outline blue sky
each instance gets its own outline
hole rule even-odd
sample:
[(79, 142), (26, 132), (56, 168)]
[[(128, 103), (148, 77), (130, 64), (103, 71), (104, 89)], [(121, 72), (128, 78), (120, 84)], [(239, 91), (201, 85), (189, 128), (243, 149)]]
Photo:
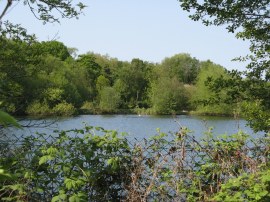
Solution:
[[(161, 62), (165, 57), (169, 57), (179, 53), (188, 53), (200, 60), (205, 60), (209, 59), (218, 64), (220, 64), (229, 69), (237, 68), (243, 70), (244, 64), (230, 61), (235, 57), (248, 54), (248, 43), (236, 39), (233, 34), (229, 34), (224, 27), (205, 27), (199, 22), (193, 22), (188, 17), (188, 13), (181, 10), (178, 0), (89, 0), (84, 2), (88, 6), (79, 20), (74, 19), (70, 20), (61, 20), (61, 24), (44, 24), (33, 17), (29, 9), (20, 3), (12, 8), (5, 17), (4, 20), (9, 20), (15, 23), (19, 23), (31, 33), (35, 33), (39, 40), (50, 40), (55, 38), (64, 43), (69, 47), (76, 47), (80, 54), (90, 51), (102, 54), (107, 54), (118, 59), (130, 61), (133, 58), (139, 58), (151, 62)], [(4, 1), (0, 1), (0, 7), (3, 8)]]

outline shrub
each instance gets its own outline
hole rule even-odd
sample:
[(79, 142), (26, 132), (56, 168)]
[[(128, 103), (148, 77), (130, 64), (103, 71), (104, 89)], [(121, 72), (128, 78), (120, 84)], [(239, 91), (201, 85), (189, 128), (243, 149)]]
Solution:
[(231, 179), (227, 182), (221, 186), (221, 190), (213, 197), (213, 200), (218, 201), (252, 201), (258, 201), (265, 202), (270, 201), (270, 169), (256, 173), (250, 175), (250, 174), (245, 173), (240, 176), (236, 178)]
[[(135, 144), (132, 157), (133, 169), (131, 172), (131, 182), (127, 187), (127, 201), (134, 201), (210, 201), (218, 193), (222, 190), (222, 184), (240, 177), (244, 173), (251, 175), (258, 176), (255, 174), (262, 170), (269, 169), (269, 163), (270, 158), (269, 151), (269, 138), (263, 138), (256, 140), (249, 138), (250, 137), (242, 132), (231, 135), (222, 135), (215, 138), (210, 129), (202, 139), (198, 140), (187, 129), (182, 128), (176, 135), (173, 141), (167, 134), (161, 133), (150, 140)], [(256, 177), (251, 177), (250, 183), (247, 187), (252, 190), (255, 196), (257, 192), (257, 199), (252, 201), (259, 201), (259, 197), (268, 197), (270, 193), (269, 186), (263, 185), (259, 185), (262, 180), (256, 181)], [(222, 195), (218, 195), (219, 199), (226, 195), (231, 196), (229, 191), (234, 191), (233, 194), (243, 196), (243, 201), (247, 201), (248, 197), (244, 198), (245, 190), (245, 181), (243, 181), (242, 189), (235, 189), (232, 187), (227, 193), (225, 189)], [(259, 189), (263, 192), (258, 195)], [(229, 201), (239, 201), (237, 200), (226, 200)]]
[(52, 113), (52, 112), (47, 103), (45, 102), (34, 101), (34, 102), (29, 105), (26, 110), (26, 113), (29, 115), (40, 116), (44, 116), (51, 115)]
[(74, 114), (75, 112), (75, 108), (72, 104), (64, 102), (60, 103), (54, 106), (52, 110), (54, 114), (62, 116), (69, 116)]
[(213, 116), (218, 115), (233, 116), (234, 114), (235, 106), (230, 105), (222, 103), (220, 104), (216, 104), (208, 105), (202, 106), (204, 105), (198, 105), (196, 111), (191, 112), (192, 114), (203, 115), (209, 115)]
[(156, 113), (154, 109), (152, 108), (146, 108), (148, 109), (144, 108), (140, 108), (136, 107), (137, 108), (134, 108), (133, 112), (140, 115), (155, 115)]
[[(101, 201), (118, 201), (123, 197), (124, 187), (128, 182), (130, 159), (130, 149), (127, 140), (119, 135), (114, 131), (107, 131), (101, 128), (86, 127), (85, 129), (81, 130), (61, 131), (57, 131), (53, 134), (53, 138), (45, 134), (37, 134), (37, 137), (30, 137), (24, 138), (22, 146), (5, 153), (5, 158), (2, 154), (0, 160), (0, 165), (5, 165), (4, 170), (15, 174), (9, 179), (5, 179), (0, 185), (0, 197), (2, 201)], [(0, 168), (0, 179), (3, 177)], [(99, 136), (94, 134), (99, 132)]]
[(93, 102), (87, 101), (85, 101), (81, 107), (80, 109), (81, 109), (83, 113), (94, 113), (96, 110)]
[(159, 201), (269, 201), (270, 193), (270, 175), (269, 171), (270, 165), (270, 134), (264, 138), (253, 139), (241, 131), (236, 134), (214, 136), (210, 128), (201, 139), (196, 139), (189, 130), (183, 127), (171, 137), (164, 133), (159, 133), (148, 140), (130, 142), (125, 138), (120, 136), (114, 131), (108, 131), (101, 128), (87, 127), (81, 130), (57, 131), (52, 135), (41, 134), (20, 139), (19, 146), (14, 147), (14, 142), (10, 143), (8, 147), (1, 147), (0, 168), (7, 173), (13, 173), (12, 177), (0, 183), (0, 194), (1, 200), (26, 201), (48, 200), (57, 201)]

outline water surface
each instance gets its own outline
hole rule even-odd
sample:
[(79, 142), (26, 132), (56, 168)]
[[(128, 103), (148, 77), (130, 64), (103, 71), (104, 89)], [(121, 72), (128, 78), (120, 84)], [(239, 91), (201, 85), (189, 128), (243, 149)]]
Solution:
[(49, 122), (57, 121), (49, 127), (44, 128), (34, 127), (29, 127), (22, 132), (32, 134), (36, 132), (36, 131), (41, 132), (52, 133), (52, 131), (56, 129), (61, 130), (78, 129), (82, 128), (86, 125), (93, 126), (100, 126), (106, 129), (111, 130), (117, 130), (119, 133), (124, 132), (128, 133), (129, 137), (142, 138), (147, 138), (156, 134), (157, 134), (157, 129), (159, 128), (161, 132), (169, 133), (170, 132), (177, 132), (181, 126), (187, 127), (192, 131), (194, 135), (198, 137), (202, 136), (204, 132), (208, 130), (209, 127), (213, 127), (213, 132), (215, 135), (224, 134), (231, 134), (235, 133), (240, 130), (242, 130), (249, 134), (253, 134), (252, 130), (247, 126), (245, 120), (235, 120), (229, 117), (210, 117), (200, 116), (180, 115), (175, 117), (169, 116), (150, 116), (128, 115), (80, 115), (80, 116), (64, 118), (54, 119), (44, 119), (38, 120), (34, 118), (27, 118), (21, 123), (28, 124), (30, 120), (32, 124), (36, 122), (39, 123), (44, 121)]

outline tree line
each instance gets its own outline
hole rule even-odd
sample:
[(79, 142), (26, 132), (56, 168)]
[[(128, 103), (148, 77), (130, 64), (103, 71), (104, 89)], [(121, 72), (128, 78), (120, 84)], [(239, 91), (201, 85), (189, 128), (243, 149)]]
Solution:
[(82, 55), (76, 56), (74, 48), (69, 48), (62, 43), (57, 41), (40, 42), (36, 41), (24, 41), (1, 38), (0, 43), (1, 48), (0, 52), (1, 102), (1, 109), (14, 115), (71, 115), (77, 113), (132, 113), (163, 114), (171, 114), (194, 110), (201, 113), (232, 114), (232, 107), (224, 102), (208, 109), (200, 100), (208, 99), (212, 94), (206, 84), (208, 77), (215, 78), (222, 75), (228, 76), (225, 69), (221, 66), (209, 61), (202, 62), (188, 54), (179, 54), (166, 58), (160, 63), (152, 63), (135, 58), (130, 61), (121, 61), (115, 58), (90, 52)]

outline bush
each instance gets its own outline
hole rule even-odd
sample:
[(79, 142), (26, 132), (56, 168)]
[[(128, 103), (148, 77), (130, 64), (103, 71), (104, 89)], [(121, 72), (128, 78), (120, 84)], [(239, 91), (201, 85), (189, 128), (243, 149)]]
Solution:
[(95, 113), (96, 109), (93, 102), (87, 101), (85, 101), (81, 107), (80, 109), (83, 113), (88, 114), (90, 114)]
[(29, 105), (26, 110), (26, 112), (28, 115), (39, 116), (44, 116), (51, 115), (52, 113), (52, 112), (47, 103), (45, 102), (42, 103), (38, 101), (35, 101)]
[(144, 108), (140, 108), (136, 107), (137, 108), (134, 108), (133, 112), (139, 115), (155, 115), (156, 113), (154, 109), (152, 108), (146, 108), (148, 109)]
[[(22, 146), (5, 153), (5, 157), (1, 154), (0, 165), (6, 166), (2, 169), (0, 166), (0, 179), (4, 178), (2, 177), (1, 170), (15, 174), (11, 178), (4, 181), (0, 181), (0, 195), (1, 201), (119, 201), (123, 197), (124, 185), (128, 183), (128, 179), (130, 167), (130, 149), (127, 141), (125, 138), (118, 136), (117, 132), (113, 131), (107, 131), (101, 128), (86, 127), (82, 130), (60, 131), (55, 133), (51, 138), (45, 134), (37, 134), (37, 137), (30, 137), (24, 138)], [(99, 136), (94, 134), (99, 132)]]
[(221, 190), (213, 197), (213, 200), (218, 201), (229, 201), (257, 201), (266, 202), (270, 201), (270, 169), (267, 170), (252, 174), (251, 175), (246, 173), (243, 174), (237, 178), (230, 179), (230, 180), (221, 186)]
[(151, 103), (152, 109), (156, 114), (173, 114), (178, 113), (189, 108), (188, 103), (188, 93), (183, 83), (180, 83), (176, 78), (162, 77), (157, 81), (153, 83), (152, 82), (150, 93), (149, 95)]
[(75, 108), (72, 104), (64, 102), (60, 103), (54, 106), (52, 110), (54, 114), (62, 116), (69, 116), (74, 114), (75, 112)]
[(113, 131), (108, 131), (101, 128), (86, 127), (82, 130), (59, 131), (52, 135), (41, 134), (25, 138), (18, 138), (21, 142), (14, 149), (14, 141), (7, 147), (1, 147), (0, 167), (7, 173), (14, 173), (11, 179), (7, 179), (0, 183), (0, 196), (2, 200), (22, 201), (26, 200), (35, 201), (44, 199), (55, 201), (162, 201), (268, 201), (270, 196), (270, 147), (270, 134), (264, 138), (253, 139), (241, 131), (232, 135), (222, 135), (215, 137), (210, 128), (201, 139), (196, 139), (189, 130), (183, 127), (171, 137), (164, 133), (159, 133), (148, 140), (130, 142)]
[(198, 105), (196, 111), (191, 112), (191, 114), (202, 115), (219, 116), (223, 115), (226, 116), (233, 116), (235, 111), (235, 107), (234, 105), (230, 105), (222, 103), (220, 104), (213, 104), (204, 106), (202, 105)]

